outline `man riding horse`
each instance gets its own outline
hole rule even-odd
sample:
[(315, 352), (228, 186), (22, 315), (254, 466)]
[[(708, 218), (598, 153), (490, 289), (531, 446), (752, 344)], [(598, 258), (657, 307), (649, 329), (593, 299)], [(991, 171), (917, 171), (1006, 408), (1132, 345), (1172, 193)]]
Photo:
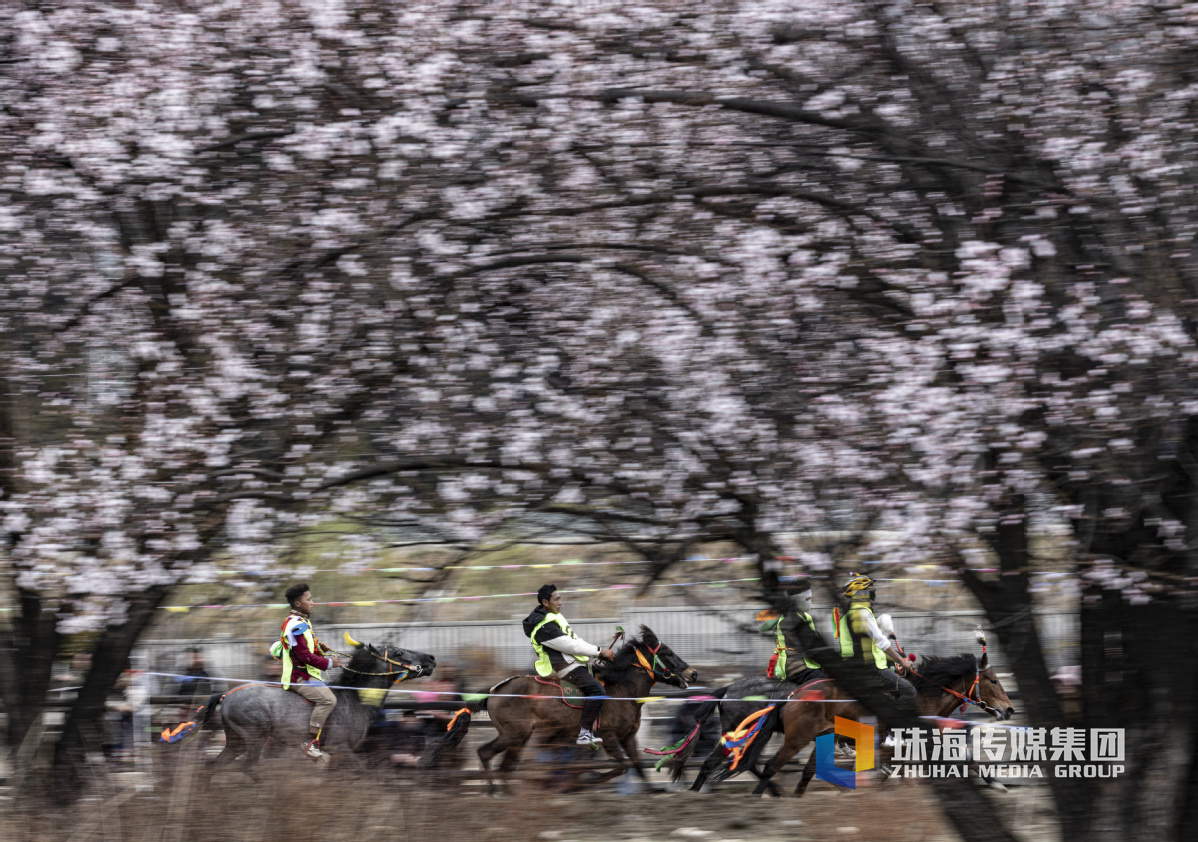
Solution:
[[(843, 586), (842, 597), (849, 604), (843, 615), (834, 619), (842, 657), (846, 660), (859, 658), (876, 668), (876, 680), (880, 688), (903, 700), (910, 701), (916, 698), (916, 689), (900, 673), (910, 669), (910, 664), (898, 650), (898, 646), (881, 631), (870, 607), (875, 597), (875, 582), (869, 576), (855, 575)], [(888, 669), (891, 660), (899, 670), (895, 673)]]
[(322, 727), (336, 706), (336, 695), (322, 680), (322, 671), (343, 666), (340, 658), (315, 637), (310, 616), (314, 602), (307, 583), (297, 583), (287, 589), (285, 595), (291, 610), (282, 626), (279, 650), (283, 664), (282, 685), (284, 689), (293, 691), (314, 705), (308, 725), (311, 740), (303, 744), (302, 749), (307, 757), (318, 761), (327, 756), (319, 749)]
[(770, 677), (780, 681), (788, 681), (800, 686), (809, 682), (826, 678), (814, 656), (817, 651), (826, 645), (816, 628), (811, 611), (812, 592), (810, 582), (805, 576), (782, 586), (780, 595), (775, 599), (775, 606), (781, 611), (775, 626), (776, 648)]
[(529, 637), (537, 658), (535, 665), (536, 672), (543, 678), (555, 677), (569, 682), (578, 688), (586, 698), (582, 706), (580, 730), (576, 741), (578, 745), (597, 745), (603, 741), (593, 733), (595, 722), (603, 706), (602, 697), (605, 693), (603, 685), (591, 675), (585, 664), (596, 656), (611, 661), (613, 652), (588, 643), (577, 636), (561, 613), (562, 597), (555, 584), (545, 584), (537, 592), (538, 606), (523, 622), (524, 633)]

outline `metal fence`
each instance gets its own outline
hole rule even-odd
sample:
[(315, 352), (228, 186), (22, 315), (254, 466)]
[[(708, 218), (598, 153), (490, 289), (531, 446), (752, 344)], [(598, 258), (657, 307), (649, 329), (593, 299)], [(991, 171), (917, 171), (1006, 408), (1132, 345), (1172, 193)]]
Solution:
[[(619, 624), (631, 635), (638, 633), (640, 625), (647, 625), (682, 658), (692, 664), (749, 673), (764, 669), (774, 647), (772, 636), (756, 631), (756, 606), (738, 605), (713, 608), (678, 607), (633, 609), (620, 618), (590, 618), (571, 622), (580, 637), (605, 646)], [(352, 624), (326, 625), (319, 628), (326, 641), (337, 647), (343, 631), (360, 640), (396, 645), (433, 654), (440, 663), (467, 667), (467, 673), (485, 672), (494, 677), (531, 668), (533, 654), (518, 620), (432, 623)], [(273, 638), (217, 638), (202, 640), (146, 640), (140, 643), (135, 657), (151, 673), (179, 673), (187, 660), (187, 649), (198, 646), (204, 654), (209, 675), (254, 681), (270, 677), (268, 648)], [(980, 627), (988, 633), (991, 661), (1000, 672), (1008, 672), (1007, 654), (1000, 649), (982, 611), (950, 611), (931, 613), (893, 613), (897, 636), (906, 651), (919, 654), (940, 655), (978, 651), (973, 629)], [(1035, 616), (1050, 671), (1078, 662), (1078, 614), (1043, 612)], [(154, 692), (169, 692), (175, 680), (168, 675), (154, 676)], [(830, 637), (830, 620), (819, 628)]]

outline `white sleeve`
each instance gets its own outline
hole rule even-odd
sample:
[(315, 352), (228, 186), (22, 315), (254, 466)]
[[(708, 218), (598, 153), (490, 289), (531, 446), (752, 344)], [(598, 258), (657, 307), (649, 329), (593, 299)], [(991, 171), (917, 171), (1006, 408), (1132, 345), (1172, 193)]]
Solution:
[(573, 656), (597, 657), (600, 651), (598, 647), (588, 643), (578, 638), (574, 638), (567, 635), (563, 635), (544, 642), (543, 645)]
[(862, 612), (864, 617), (864, 626), (865, 630), (877, 649), (884, 652), (890, 649), (892, 645), (892, 641), (882, 633), (876, 622), (875, 618), (870, 614)]

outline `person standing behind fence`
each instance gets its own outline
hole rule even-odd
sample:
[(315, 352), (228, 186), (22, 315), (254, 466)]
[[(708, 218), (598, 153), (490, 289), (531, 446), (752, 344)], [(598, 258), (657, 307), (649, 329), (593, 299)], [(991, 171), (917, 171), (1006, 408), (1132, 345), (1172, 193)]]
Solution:
[(196, 697), (205, 698), (212, 693), (210, 677), (206, 670), (204, 658), (201, 648), (194, 647), (189, 650), (189, 665), (183, 674), (176, 681), (176, 695), (189, 702)]
[(280, 655), (283, 663), (282, 684), (284, 689), (294, 691), (314, 705), (309, 724), (311, 740), (303, 745), (304, 754), (315, 761), (327, 756), (320, 750), (320, 738), (324, 724), (336, 705), (335, 693), (323, 682), (322, 670), (343, 666), (341, 660), (326, 646), (318, 641), (313, 631), (310, 616), (314, 603), (307, 583), (297, 583), (288, 588), (284, 595), (292, 609), (282, 626)]

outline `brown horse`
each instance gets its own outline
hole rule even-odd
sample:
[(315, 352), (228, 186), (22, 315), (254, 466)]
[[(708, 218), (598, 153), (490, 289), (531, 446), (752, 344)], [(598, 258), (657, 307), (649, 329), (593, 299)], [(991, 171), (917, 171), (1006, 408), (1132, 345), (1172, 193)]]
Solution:
[[(489, 781), (494, 786), (490, 763), (495, 756), (504, 753), (499, 772), (512, 772), (526, 743), (535, 735), (546, 741), (563, 741), (579, 732), (581, 712), (578, 707), (563, 701), (564, 691), (557, 681), (527, 675), (508, 678), (490, 689), (488, 698), (461, 711), (445, 735), (430, 747), (420, 765), (428, 767), (440, 752), (461, 742), (468, 730), (472, 714), (485, 707), (498, 733), (496, 738), (479, 748), (478, 754)], [(595, 674), (605, 683), (606, 697), (595, 729), (606, 751), (617, 762), (617, 768), (602, 777), (610, 778), (633, 768), (643, 780), (647, 779), (638, 755), (636, 735), (640, 726), (642, 701), (656, 682), (661, 681), (684, 689), (697, 680), (697, 672), (660, 641), (648, 627), (642, 625), (640, 637), (629, 640), (614, 656), (612, 662), (599, 665)]]
[[(917, 692), (916, 703), (921, 716), (947, 717), (958, 707), (977, 706), (987, 711), (1000, 720), (1009, 719), (1015, 711), (985, 653), (978, 659), (972, 654), (963, 653), (955, 656), (922, 658), (917, 671), (908, 675)], [(826, 702), (819, 699), (842, 699), (846, 697), (833, 681), (811, 683), (795, 692), (796, 698), (784, 705), (780, 718), (785, 736), (784, 745), (766, 765), (759, 776), (761, 780), (754, 794), (762, 794), (769, 786), (770, 780), (789, 760), (818, 735), (833, 731), (836, 716), (858, 721), (870, 713), (858, 701)], [(814, 752), (805, 767), (802, 778), (795, 790), (795, 796), (801, 796), (815, 773)], [(883, 747), (880, 769), (885, 765), (892, 751)], [(694, 790), (703, 784), (697, 780)]]

